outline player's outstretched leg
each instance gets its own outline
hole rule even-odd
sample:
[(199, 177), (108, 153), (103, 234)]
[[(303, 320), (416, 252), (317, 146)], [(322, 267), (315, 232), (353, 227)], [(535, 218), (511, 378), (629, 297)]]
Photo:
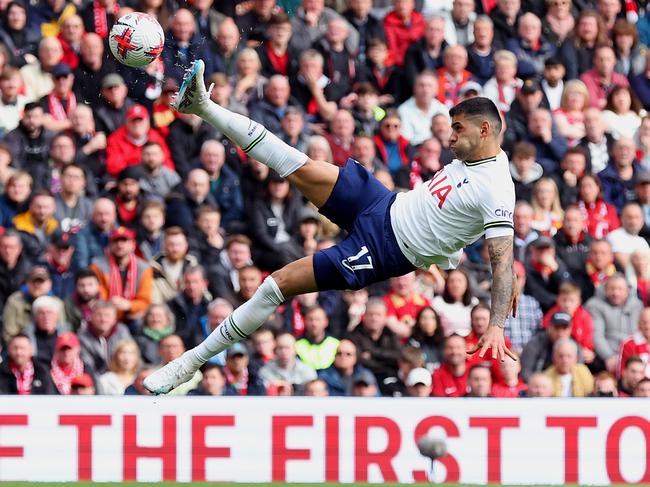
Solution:
[(282, 302), (288, 297), (317, 290), (313, 268), (313, 259), (310, 255), (288, 265), (266, 278), (250, 300), (238, 307), (200, 344), (147, 377), (144, 381), (144, 387), (154, 394), (165, 394), (191, 379), (198, 368), (212, 357), (239, 341), (247, 337), (263, 324)]

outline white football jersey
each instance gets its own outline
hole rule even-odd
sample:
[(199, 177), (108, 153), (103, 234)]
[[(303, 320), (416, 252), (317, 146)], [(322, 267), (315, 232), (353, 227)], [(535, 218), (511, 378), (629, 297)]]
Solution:
[(432, 263), (446, 269), (455, 268), (459, 263), (463, 248), (479, 239), (484, 233), (487, 238), (514, 235), (513, 214), (515, 202), (515, 191), (509, 168), (509, 160), (502, 150), (497, 156), (477, 161), (454, 161), (439, 171), (433, 178), (410, 191), (398, 194), (391, 210), (392, 226), (400, 248), (409, 261), (416, 267), (428, 268)]

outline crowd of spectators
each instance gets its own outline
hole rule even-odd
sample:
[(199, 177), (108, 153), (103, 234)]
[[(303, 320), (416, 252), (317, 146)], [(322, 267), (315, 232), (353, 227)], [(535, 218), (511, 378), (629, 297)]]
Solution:
[[(144, 394), (145, 377), (198, 343), (256, 291), (265, 276), (289, 262), (335, 244), (344, 235), (283, 178), (246, 155), (197, 116), (175, 113), (168, 106), (192, 60), (204, 59), (214, 102), (250, 117), (313, 158), (341, 166), (351, 156), (396, 192), (412, 189), (451, 162), (449, 108), (469, 96), (487, 96), (496, 103), (505, 121), (502, 146), (509, 156), (518, 201), (512, 216), (515, 230), (515, 269), (521, 294), (516, 317), (507, 321), (506, 336), (520, 360), (500, 362), (467, 354), (489, 326), (491, 271), (486, 247), (481, 240), (469, 247), (459, 268), (448, 272), (432, 267), (359, 290), (314, 293), (289, 299), (254, 335), (213, 358), (173, 394), (246, 395), (513, 397), (650, 396), (650, 115), (650, 14), (643, 0), (190, 0), (13, 0), (0, 2), (0, 361), (0, 394)], [(143, 69), (126, 68), (111, 57), (106, 40), (116, 18), (135, 10), (155, 15), (167, 33), (162, 56)]]

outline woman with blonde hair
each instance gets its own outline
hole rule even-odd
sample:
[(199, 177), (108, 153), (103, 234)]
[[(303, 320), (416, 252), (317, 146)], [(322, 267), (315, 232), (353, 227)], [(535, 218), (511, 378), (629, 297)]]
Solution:
[(134, 340), (128, 339), (122, 341), (117, 344), (111, 358), (111, 363), (108, 371), (101, 375), (99, 379), (100, 390), (103, 395), (123, 395), (126, 388), (134, 382), (141, 365), (140, 349)]
[(308, 140), (306, 152), (307, 156), (314, 160), (321, 160), (334, 165), (333, 154), (329, 143), (325, 137), (318, 135), (312, 135)]
[(566, 83), (563, 92), (559, 108), (553, 112), (554, 121), (559, 134), (565, 137), (570, 147), (574, 146), (586, 135), (584, 110), (589, 106), (589, 94), (586, 86), (581, 80), (571, 80)]
[(236, 62), (236, 72), (231, 79), (231, 84), (233, 87), (233, 93), (235, 100), (247, 106), (250, 101), (263, 99), (264, 95), (264, 88), (268, 80), (261, 73), (262, 65), (258, 54), (253, 48), (245, 48), (239, 52)]
[(532, 228), (542, 235), (553, 236), (562, 225), (564, 214), (560, 200), (558, 187), (552, 178), (544, 177), (537, 181), (533, 188), (532, 201), (532, 205), (534, 212), (533, 217)]

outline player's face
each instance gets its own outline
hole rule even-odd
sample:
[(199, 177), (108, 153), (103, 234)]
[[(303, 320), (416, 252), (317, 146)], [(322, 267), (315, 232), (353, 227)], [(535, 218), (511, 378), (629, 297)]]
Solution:
[(481, 138), (480, 127), (470, 121), (463, 115), (458, 115), (452, 119), (452, 133), (449, 139), (450, 148), (454, 153), (457, 159), (462, 160), (469, 160), (473, 159), (473, 155), (480, 144)]

